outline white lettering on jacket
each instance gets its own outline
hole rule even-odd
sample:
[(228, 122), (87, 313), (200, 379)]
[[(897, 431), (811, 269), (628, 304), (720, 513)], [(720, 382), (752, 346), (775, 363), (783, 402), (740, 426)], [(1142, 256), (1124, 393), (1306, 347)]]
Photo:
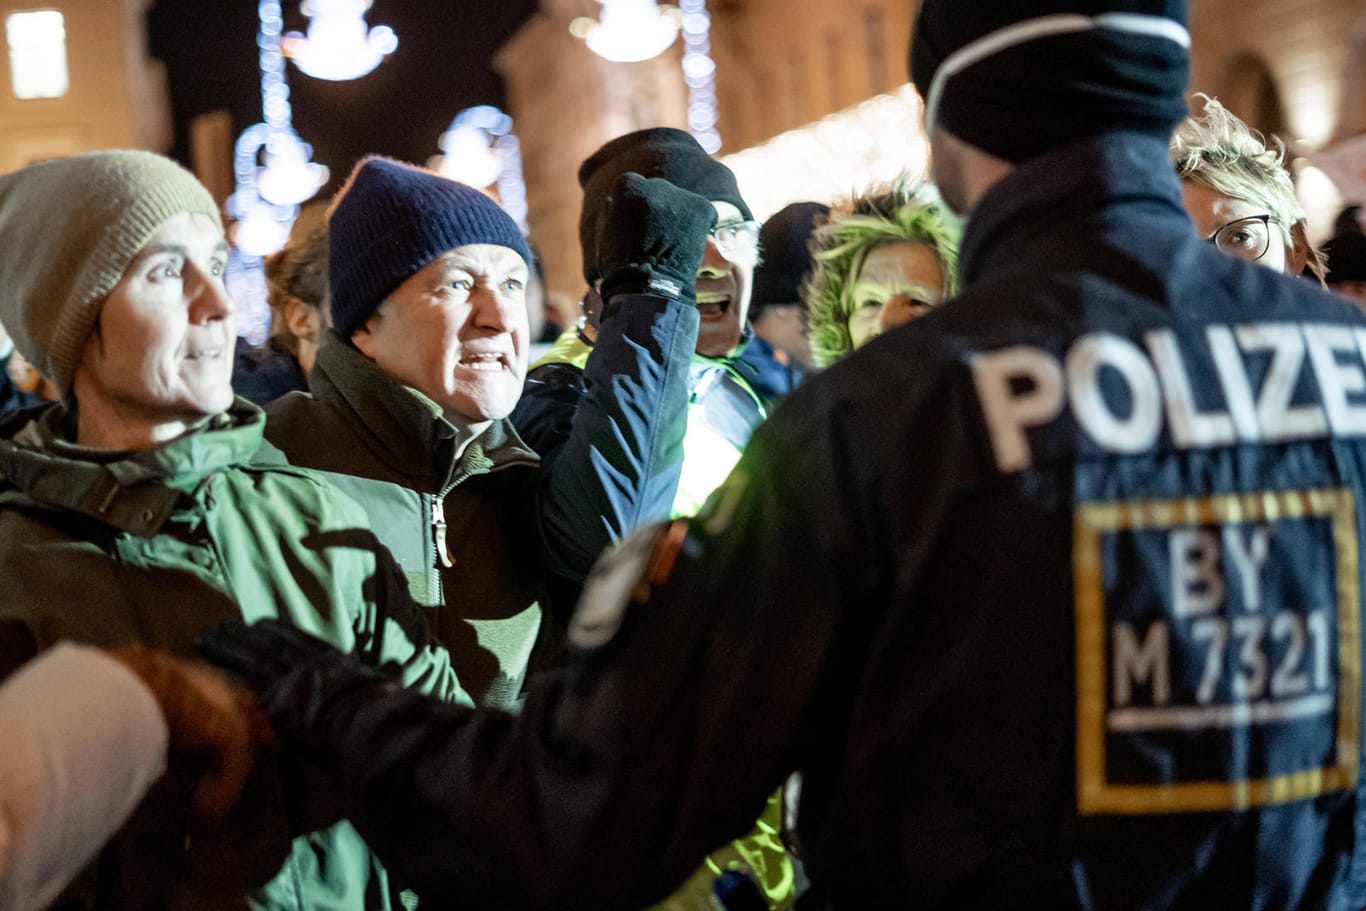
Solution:
[[(1184, 449), (1216, 447), (1241, 442), (1280, 442), (1328, 436), (1366, 436), (1366, 329), (1323, 323), (1266, 322), (1232, 326), (1215, 324), (1205, 328), (1203, 352), (1184, 351), (1172, 330), (1156, 329), (1143, 335), (1142, 346), (1114, 333), (1094, 332), (1077, 338), (1062, 358), (1040, 347), (1020, 345), (969, 355), (969, 362), (997, 464), (1002, 472), (1022, 471), (1034, 463), (1028, 432), (1054, 422), (1069, 408), (1081, 431), (1102, 450), (1127, 455), (1152, 449), (1166, 426), (1173, 446)], [(1197, 403), (1190, 365), (1196, 353), (1213, 368), (1218, 387), (1204, 390), (1205, 409)], [(1264, 364), (1259, 372), (1249, 369), (1254, 361)], [(1119, 402), (1112, 393), (1125, 391)], [(1302, 381), (1307, 371), (1314, 382)], [(1305, 389), (1315, 397), (1306, 401)]]

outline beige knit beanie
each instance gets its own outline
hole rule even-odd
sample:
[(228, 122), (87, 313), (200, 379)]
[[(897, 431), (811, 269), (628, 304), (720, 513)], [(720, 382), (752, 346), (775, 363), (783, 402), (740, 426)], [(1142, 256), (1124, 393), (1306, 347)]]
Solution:
[(38, 371), (56, 385), (64, 401), (69, 401), (73, 377), (104, 300), (151, 236), (168, 219), (182, 213), (201, 213), (221, 224), (218, 208), (207, 190), (190, 173), (166, 157), (143, 151), (100, 151), (45, 161), (0, 177), (0, 320), (13, 338), (16, 348)]

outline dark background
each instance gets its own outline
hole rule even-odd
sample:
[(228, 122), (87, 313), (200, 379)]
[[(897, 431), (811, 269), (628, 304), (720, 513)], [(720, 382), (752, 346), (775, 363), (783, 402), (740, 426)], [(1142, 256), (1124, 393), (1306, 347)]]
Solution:
[[(536, 9), (537, 0), (376, 0), (365, 16), (369, 25), (389, 25), (398, 36), (398, 48), (367, 76), (347, 82), (329, 82), (311, 77), (286, 62), (295, 130), (314, 148), (313, 160), (329, 167), (332, 177), (320, 196), (334, 192), (357, 159), (368, 153), (380, 153), (421, 164), (440, 151), (436, 141), (458, 111), (478, 103), (504, 106), (501, 81), (490, 68), (492, 55)], [(246, 0), (156, 0), (148, 15), (149, 52), (166, 63), (175, 136), (172, 156), (189, 164), (188, 124), (196, 115), (219, 109), (230, 111), (235, 137), (262, 118), (257, 37), (257, 4)], [(300, 11), (299, 0), (281, 0), (286, 30), (305, 31), (308, 20)]]

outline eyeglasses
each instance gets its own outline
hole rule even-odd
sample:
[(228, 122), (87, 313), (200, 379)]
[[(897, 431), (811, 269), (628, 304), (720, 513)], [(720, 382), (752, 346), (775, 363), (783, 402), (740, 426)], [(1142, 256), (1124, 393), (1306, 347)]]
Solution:
[(708, 233), (723, 256), (730, 258), (735, 255), (751, 251), (756, 248), (760, 231), (760, 223), (752, 220), (741, 220), (717, 224)]
[(1267, 213), (1238, 219), (1224, 224), (1206, 239), (1222, 253), (1230, 257), (1250, 262), (1258, 260), (1264, 256), (1269, 249), (1271, 237), (1269, 223), (1276, 220)]

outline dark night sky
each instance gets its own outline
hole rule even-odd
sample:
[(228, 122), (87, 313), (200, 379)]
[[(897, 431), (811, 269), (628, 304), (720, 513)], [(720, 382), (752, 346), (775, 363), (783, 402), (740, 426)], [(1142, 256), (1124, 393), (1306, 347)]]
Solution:
[[(295, 130), (314, 148), (314, 160), (330, 167), (333, 178), (324, 195), (335, 189), (358, 157), (373, 151), (420, 163), (439, 151), (435, 141), (459, 110), (477, 104), (503, 105), (501, 80), (489, 69), (492, 55), (535, 10), (537, 0), (376, 0), (365, 18), (372, 25), (387, 24), (397, 33), (399, 46), (375, 71), (358, 80), (337, 83), (314, 79), (287, 63)], [(175, 132), (174, 156), (188, 163), (188, 122), (196, 115), (218, 109), (230, 110), (235, 135), (262, 119), (256, 37), (256, 4), (245, 0), (156, 0), (148, 15), (150, 52), (166, 63)], [(282, 0), (286, 30), (305, 30), (307, 23), (296, 0)]]

